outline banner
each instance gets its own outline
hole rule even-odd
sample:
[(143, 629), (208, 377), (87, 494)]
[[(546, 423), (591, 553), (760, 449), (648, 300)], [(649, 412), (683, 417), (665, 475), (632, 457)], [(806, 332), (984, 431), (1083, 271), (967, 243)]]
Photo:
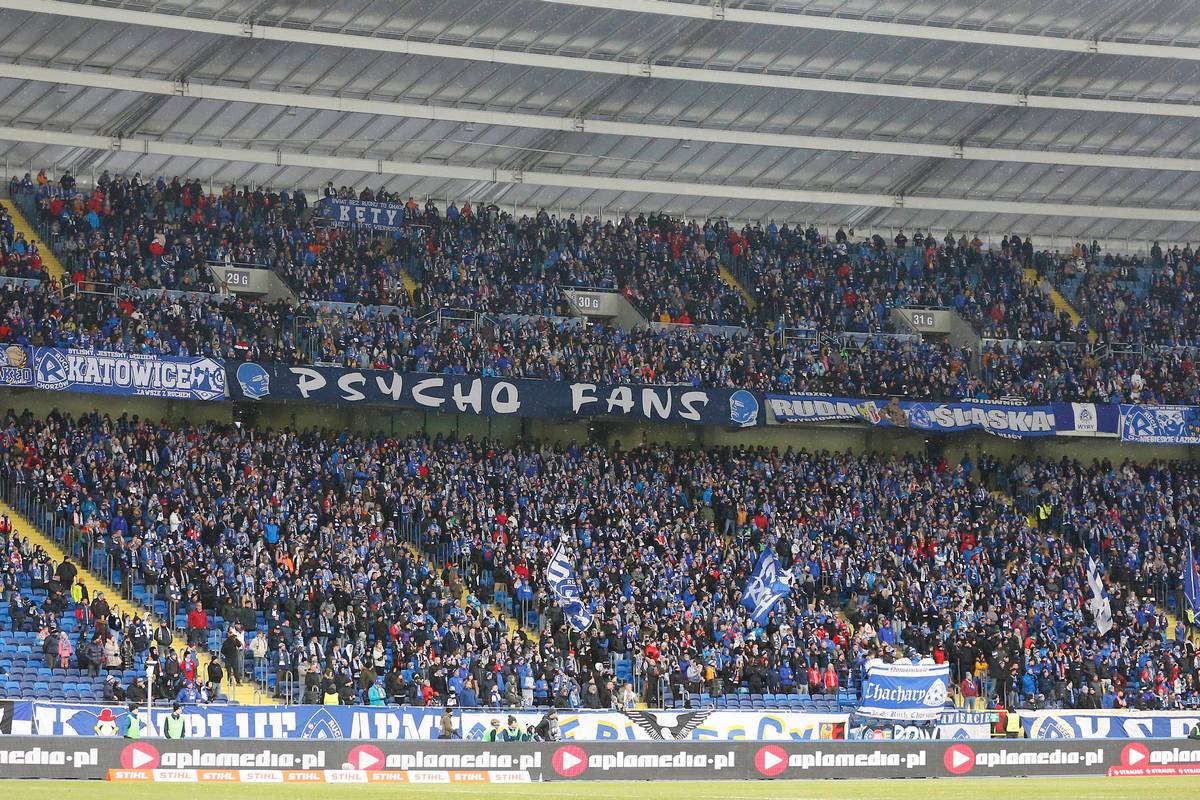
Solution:
[(572, 629), (579, 633), (585, 631), (592, 625), (592, 613), (583, 600), (574, 566), (564, 551), (561, 541), (546, 569), (546, 580), (558, 606), (562, 609)]
[(859, 725), (851, 725), (848, 731), (848, 739), (878, 741), (901, 740), (913, 741), (924, 740), (932, 740), (938, 738), (937, 726), (930, 722), (913, 723), (895, 722), (878, 720), (870, 722), (864, 722)]
[(1112, 629), (1113, 621), (1110, 598), (1104, 586), (1097, 563), (1092, 556), (1088, 554), (1086, 570), (1086, 580), (1091, 596), (1086, 602), (1086, 606), (1093, 616), (1097, 631), (1102, 636)]
[(1131, 405), (1120, 405), (1120, 436), (1123, 441), (1134, 442), (1194, 445), (1200, 443), (1200, 407), (1185, 406)]
[(475, 415), (556, 418), (617, 417), (633, 421), (666, 422), (745, 428), (763, 424), (759, 396), (747, 390), (707, 389), (679, 385), (663, 386), (556, 382), (530, 379), (485, 377), (282, 365), (247, 362), (228, 366), (230, 393), (233, 400), (302, 400), (345, 405), (381, 405), (396, 408)]
[(141, 740), (15, 737), (0, 739), (0, 774), (12, 779), (105, 779), (124, 782), (205, 783), (409, 783), (466, 784), (556, 781), (633, 780), (637, 781), (886, 778), (936, 778), (1089, 775), (1200, 774), (1200, 747), (1189, 742), (1161, 743), (1150, 741), (1053, 742), (1037, 741), (953, 742), (924, 741), (854, 742), (655, 742), (511, 743), (455, 742), (215, 740)]
[[(184, 709), (186, 737), (282, 739), (404, 739), (427, 740), (436, 739), (442, 709), (404, 706), (216, 706), (186, 705)], [(32, 733), (42, 736), (117, 736), (123, 729), (127, 706), (111, 706), (33, 701), (32, 706)], [(146, 736), (161, 735), (161, 720), (171, 712), (170, 706), (157, 706), (148, 717), (142, 712), (143, 728)], [(112, 712), (102, 720), (101, 716), (106, 709)]]
[(1195, 725), (1200, 724), (1200, 710), (1174, 712), (1170, 711), (1140, 711), (1118, 710), (1086, 711), (1050, 710), (1046, 711), (1019, 711), (1020, 722), (1027, 738), (1036, 739), (1124, 739), (1129, 738), (1152, 739), (1185, 739)]
[[(596, 741), (615, 740), (644, 741), (667, 740), (789, 740), (844, 739), (847, 714), (764, 710), (754, 711), (695, 709), (691, 710), (560, 710), (559, 729), (564, 740)], [(345, 739), (433, 740), (439, 736), (442, 708), (401, 706), (188, 706), (184, 706), (185, 732), (188, 738)], [(13, 704), (14, 711), (3, 718), (13, 720), (12, 734), (100, 737), (120, 735), (128, 707), (31, 701), (2, 701)], [(504, 726), (509, 715), (516, 716), (522, 729), (541, 721), (546, 709), (496, 709), (453, 710), (455, 727), (463, 738), (481, 740), (495, 718)], [(143, 727), (147, 736), (161, 735), (161, 720), (171, 712), (168, 706), (155, 707), (148, 720), (143, 712)]]
[(0, 699), (0, 735), (27, 735), (32, 733), (32, 713), (33, 705), (32, 701), (5, 699)]
[(775, 423), (806, 423), (836, 421), (854, 421), (880, 427), (896, 427), (931, 432), (954, 432), (978, 430), (1012, 438), (1044, 437), (1056, 434), (1054, 410), (1049, 406), (1028, 406), (993, 403), (944, 403), (901, 400), (874, 400), (859, 398), (768, 394), (765, 400)]
[(759, 625), (766, 623), (771, 609), (782, 599), (788, 596), (791, 590), (790, 573), (783, 569), (779, 559), (770, 548), (765, 548), (758, 559), (755, 568), (745, 584), (741, 604), (752, 611), (752, 619)]
[(949, 664), (922, 664), (900, 663), (889, 664), (874, 659), (865, 664), (861, 700), (856, 713), (863, 716), (894, 720), (936, 720), (943, 711), (948, 697), (949, 679)]
[(939, 715), (937, 722), (937, 738), (942, 739), (967, 740), (986, 740), (990, 738), (995, 724), (999, 721), (1000, 715), (999, 710), (972, 711), (956, 710), (944, 711)]
[(0, 368), (0, 387), (96, 393), (125, 396), (201, 400), (223, 400), (226, 395), (226, 369), (223, 361), (204, 357), (178, 357), (10, 345), (3, 345), (3, 359)]
[[(681, 710), (610, 710), (558, 711), (560, 734), (564, 741), (796, 741), (845, 739), (848, 715), (843, 713), (816, 713), (769, 710), (760, 711), (699, 709)], [(467, 740), (482, 740), (494, 719), (504, 726), (509, 715), (515, 716), (521, 729), (539, 724), (545, 712), (541, 710), (494, 709), (461, 711), (461, 734)]]
[(326, 198), (323, 202), (325, 214), (336, 226), (351, 227), (366, 227), (378, 230), (397, 231), (405, 226), (405, 208), (403, 204), (330, 198)]
[(956, 709), (941, 712), (936, 720), (904, 722), (865, 718), (852, 723), (848, 729), (848, 738), (868, 740), (918, 740), (941, 739), (966, 740), (987, 740), (991, 738), (993, 726), (999, 719), (999, 711), (964, 711)]
[(1119, 427), (1120, 410), (1117, 405), (1109, 404), (1079, 403), (1052, 403), (1051, 407), (1054, 415), (1057, 434), (1063, 436), (1095, 437), (1102, 436), (1116, 437)]

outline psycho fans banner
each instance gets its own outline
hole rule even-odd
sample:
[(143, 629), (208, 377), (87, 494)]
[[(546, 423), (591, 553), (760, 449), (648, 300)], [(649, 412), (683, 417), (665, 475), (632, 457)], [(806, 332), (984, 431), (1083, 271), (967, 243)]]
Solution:
[(745, 428), (769, 424), (849, 422), (941, 433), (981, 430), (1011, 438), (1064, 436), (1117, 437), (1127, 442), (1188, 445), (1200, 444), (1200, 407), (1184, 406), (1059, 403), (1038, 406), (996, 402), (947, 402), (803, 395), (762, 394), (744, 389), (717, 389), (679, 385), (601, 384), (337, 368), (227, 362), (214, 358), (121, 353), (0, 343), (0, 387), (191, 400), (300, 400), (343, 405), (373, 405), (461, 414), (553, 418), (614, 417), (636, 422), (667, 422)]
[(685, 386), (573, 383), (511, 378), (482, 377), (337, 368), (247, 364), (229, 365), (230, 396), (236, 400), (303, 400), (345, 405), (381, 405), (399, 408), (473, 415), (565, 418), (601, 416), (619, 417), (634, 421), (689, 423), (744, 428), (763, 424), (759, 395), (745, 390), (707, 389)]

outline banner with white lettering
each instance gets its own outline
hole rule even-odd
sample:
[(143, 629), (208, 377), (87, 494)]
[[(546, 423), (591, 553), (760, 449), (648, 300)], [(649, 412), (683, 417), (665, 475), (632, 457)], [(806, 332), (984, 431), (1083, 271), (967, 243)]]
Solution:
[(1193, 445), (1200, 444), (1200, 407), (1171, 405), (1120, 405), (1120, 436), (1122, 440), (1130, 442)]
[(943, 711), (937, 719), (937, 739), (980, 739), (985, 740), (990, 738), (994, 726), (999, 720), (999, 710), (969, 711), (957, 709), (950, 711)]
[(807, 395), (781, 395), (767, 394), (766, 399), (770, 423), (807, 423), (837, 421), (853, 421), (881, 427), (896, 427), (932, 432), (951, 432), (979, 430), (1011, 438), (1043, 437), (1056, 435), (1055, 417), (1052, 407), (996, 403), (920, 402), (894, 399), (885, 400)]
[(936, 720), (945, 708), (948, 696), (949, 680), (949, 668), (948, 664), (924, 663), (886, 663), (875, 659), (865, 664), (861, 700), (857, 712), (861, 716), (892, 720)]
[(1054, 413), (1057, 435), (1064, 436), (1091, 437), (1116, 437), (1119, 431), (1120, 409), (1118, 405), (1112, 404), (1078, 403), (1052, 403), (1051, 407)]
[(405, 208), (403, 204), (371, 201), (347, 200), (329, 198), (323, 202), (325, 215), (335, 225), (345, 227), (364, 227), (380, 230), (396, 231), (405, 225)]
[(1170, 738), (1185, 739), (1194, 727), (1200, 723), (1200, 710), (1182, 711), (1148, 711), (1108, 710), (1090, 711), (1049, 710), (1045, 711), (1020, 711), (1020, 722), (1028, 739), (1133, 739)]
[(525, 379), (298, 366), (249, 362), (228, 365), (230, 396), (235, 400), (302, 400), (344, 405), (379, 405), (399, 408), (474, 415), (563, 418), (605, 416), (638, 421), (685, 423), (742, 428), (762, 425), (760, 396), (747, 390), (707, 389), (683, 385), (653, 386), (649, 385), (573, 383)]
[(226, 371), (224, 361), (205, 357), (182, 357), (26, 346), (11, 344), (3, 346), (3, 357), (0, 362), (0, 387), (96, 393), (127, 396), (201, 400), (224, 400), (226, 395)]

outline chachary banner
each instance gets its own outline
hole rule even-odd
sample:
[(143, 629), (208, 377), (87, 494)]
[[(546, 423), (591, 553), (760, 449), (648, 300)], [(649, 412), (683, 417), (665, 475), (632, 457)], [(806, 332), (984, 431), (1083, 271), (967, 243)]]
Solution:
[(949, 665), (932, 663), (886, 663), (876, 659), (865, 663), (861, 698), (857, 713), (862, 716), (891, 720), (936, 720), (945, 708), (948, 697), (949, 677)]

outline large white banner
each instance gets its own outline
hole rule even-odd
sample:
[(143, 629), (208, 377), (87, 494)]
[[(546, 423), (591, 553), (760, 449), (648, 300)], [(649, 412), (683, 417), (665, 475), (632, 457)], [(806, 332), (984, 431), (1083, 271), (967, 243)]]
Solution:
[[(618, 740), (650, 741), (667, 740), (760, 740), (764, 741), (844, 739), (848, 715), (777, 711), (727, 711), (708, 709), (679, 710), (654, 710), (557, 712), (563, 740), (597, 741)], [(495, 719), (504, 727), (510, 715), (516, 716), (519, 727), (536, 726), (544, 716), (544, 711), (497, 709), (493, 711), (462, 711), (461, 716), (461, 733), (465, 739), (482, 739)]]

